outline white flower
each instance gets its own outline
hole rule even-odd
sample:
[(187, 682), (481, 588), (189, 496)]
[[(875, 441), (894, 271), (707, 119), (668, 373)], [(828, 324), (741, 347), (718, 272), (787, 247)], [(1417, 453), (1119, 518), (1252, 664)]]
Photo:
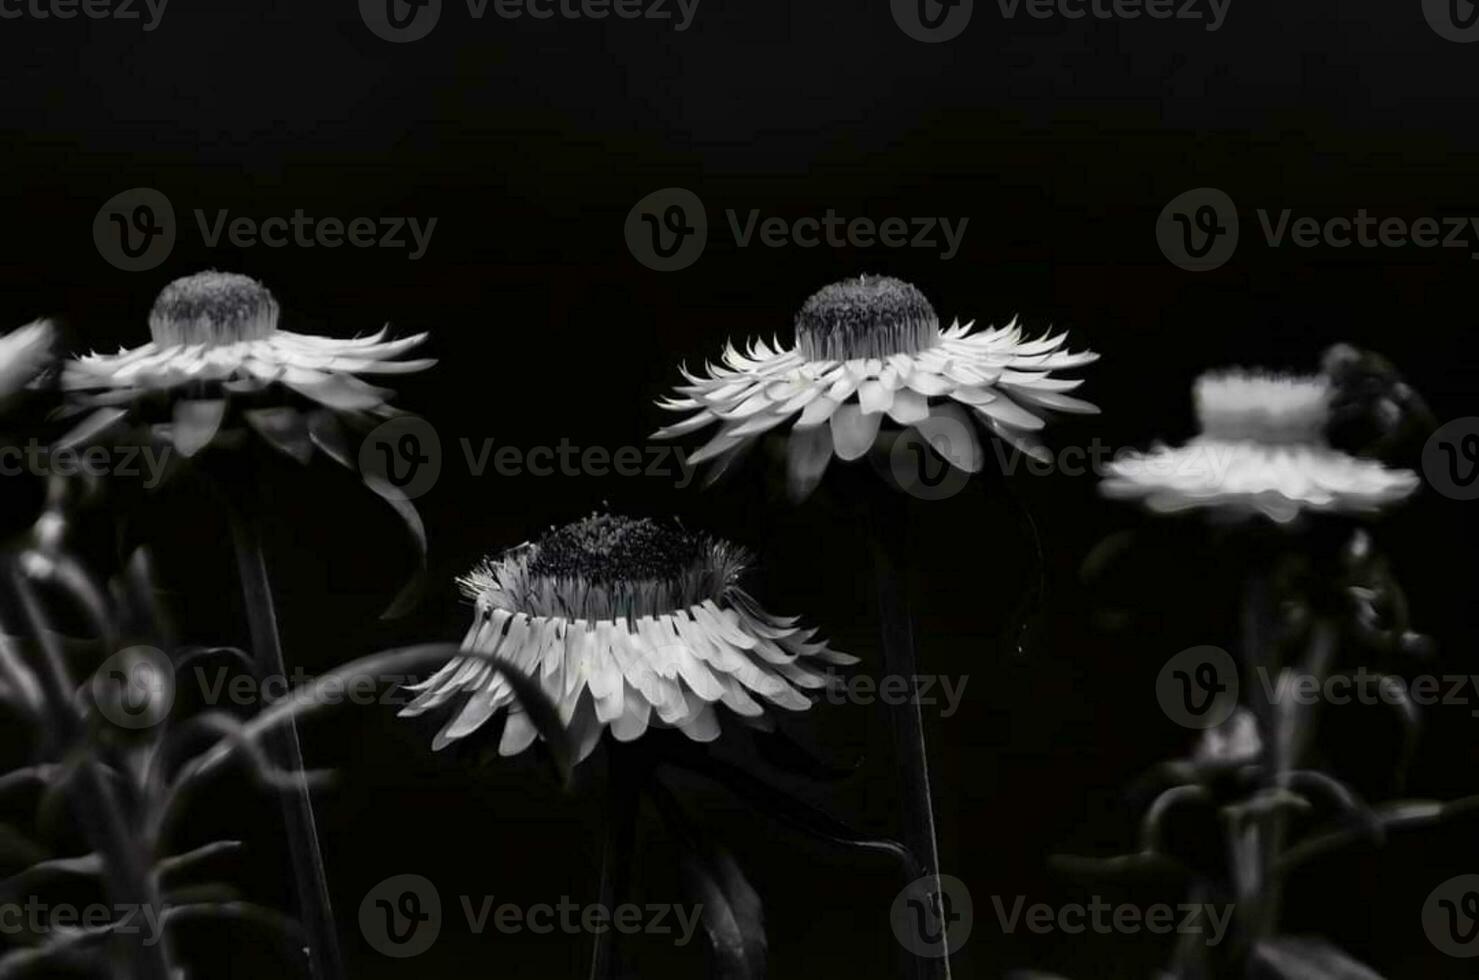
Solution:
[(0, 336), (0, 398), (6, 398), (17, 393), (35, 379), (49, 360), (55, 331), (48, 321), (37, 321)]
[[(795, 619), (770, 616), (738, 583), (749, 556), (729, 544), (646, 519), (593, 515), (487, 561), (461, 582), (475, 606), (474, 621), (462, 647), (498, 657), (539, 680), (569, 730), (578, 762), (587, 757), (607, 726), (618, 741), (636, 740), (652, 724), (677, 728), (696, 741), (710, 741), (719, 735), (717, 703), (744, 717), (763, 714), (761, 699), (791, 710), (805, 710), (812, 702), (797, 688), (815, 690), (827, 683), (817, 665), (855, 663), (857, 659), (811, 640), (817, 630), (800, 628)], [(408, 688), (420, 694), (400, 714), (413, 717), (459, 698), (462, 702), (432, 743), (437, 750), (478, 730), (506, 706), (508, 714), (498, 750), (505, 756), (520, 753), (538, 734), (507, 683), (482, 660), (456, 657), (426, 681)]]
[(210, 271), (175, 280), (161, 292), (150, 315), (151, 343), (113, 355), (88, 354), (67, 364), (62, 386), (92, 404), (118, 404), (153, 393), (174, 391), (188, 387), (193, 395), (203, 389), (241, 395), (281, 385), (323, 405), (340, 410), (370, 410), (382, 407), (391, 393), (357, 379), (358, 374), (397, 374), (422, 370), (436, 363), (431, 359), (400, 361), (391, 359), (424, 341), (426, 333), (386, 342), (384, 329), (370, 337), (340, 339), (295, 333), (278, 328), (279, 306), (267, 287), (246, 276)]
[(1377, 462), (1349, 455), (1328, 447), (1324, 434), (1329, 418), (1332, 393), (1327, 379), (1319, 376), (1302, 377), (1236, 371), (1205, 375), (1196, 381), (1194, 396), (1202, 433), (1181, 447), (1156, 446), (1150, 453), (1129, 455), (1111, 463), (1101, 488), (1108, 497), (1138, 500), (1160, 513), (1206, 508), (1237, 514), (1261, 514), (1279, 523), (1288, 523), (1306, 511), (1345, 513), (1374, 511), (1405, 498), (1417, 488), (1418, 476), (1406, 470), (1389, 470)]
[(885, 415), (900, 427), (911, 427), (953, 465), (968, 472), (978, 472), (985, 460), (971, 419), (1023, 451), (1039, 456), (1046, 452), (1034, 437), (1049, 410), (1094, 414), (1096, 406), (1068, 395), (1082, 381), (1054, 377), (1051, 372), (1092, 363), (1097, 354), (1064, 350), (1066, 334), (1027, 341), (1014, 322), (1004, 328), (972, 332), (970, 323), (941, 330), (934, 310), (918, 288), (894, 278), (865, 276), (829, 285), (808, 299), (795, 320), (795, 344), (789, 348), (752, 341), (745, 356), (728, 345), (721, 366), (710, 365), (704, 377), (681, 369), (688, 383), (675, 389), (684, 397), (658, 402), (664, 409), (695, 413), (683, 421), (657, 431), (655, 438), (671, 438), (719, 423), (718, 433), (689, 459), (696, 464), (715, 459), (720, 472), (760, 435), (789, 422), (788, 477), (793, 496), (803, 497), (816, 487), (832, 457), (853, 461), (868, 452), (878, 438)]

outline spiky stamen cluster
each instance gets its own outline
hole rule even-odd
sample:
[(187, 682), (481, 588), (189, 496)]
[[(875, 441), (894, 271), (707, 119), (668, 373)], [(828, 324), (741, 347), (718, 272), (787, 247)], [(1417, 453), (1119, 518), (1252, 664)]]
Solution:
[(1232, 441), (1246, 441), (1269, 445), (1323, 445), (1330, 416), (1331, 393), (1328, 381), (1324, 378), (1240, 372), (1203, 375), (1196, 382), (1194, 392), (1196, 411), (1205, 436)]
[(630, 619), (667, 614), (709, 600), (720, 600), (733, 588), (750, 561), (747, 552), (721, 540), (690, 534), (675, 524), (596, 513), (583, 520), (550, 531), (540, 539), (485, 562), (459, 581), (465, 594), (479, 602), (533, 616), (596, 620)]
[(861, 276), (826, 286), (807, 299), (794, 321), (797, 345), (804, 358), (815, 361), (885, 358), (898, 354), (913, 355), (940, 341), (939, 320), (927, 298), (915, 286), (890, 276)]
[(160, 346), (189, 345), (224, 345), (269, 337), (277, 328), (279, 307), (271, 292), (257, 280), (238, 274), (207, 271), (175, 280), (162, 290), (151, 311), (149, 323), (153, 340)]

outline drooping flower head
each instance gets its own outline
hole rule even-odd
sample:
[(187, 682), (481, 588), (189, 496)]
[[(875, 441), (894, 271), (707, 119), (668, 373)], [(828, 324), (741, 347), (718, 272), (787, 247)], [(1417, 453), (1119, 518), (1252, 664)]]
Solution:
[[(170, 440), (181, 454), (190, 457), (215, 439), (226, 417), (229, 400), (241, 401), (244, 421), (275, 447), (302, 461), (313, 454), (315, 443), (337, 457), (343, 452), (334, 418), (389, 414), (390, 391), (362, 381), (357, 375), (410, 373), (432, 366), (434, 360), (394, 360), (397, 356), (424, 341), (426, 333), (388, 342), (385, 329), (369, 337), (338, 339), (291, 332), (279, 326), (280, 308), (274, 295), (261, 283), (245, 275), (208, 271), (175, 280), (160, 293), (149, 316), (151, 342), (115, 355), (88, 354), (68, 363), (61, 382), (79, 407), (99, 410), (82, 428), (96, 429), (125, 413), (118, 405), (136, 409), (161, 401), (169, 411), (158, 423), (155, 433)], [(301, 411), (288, 395), (297, 395), (307, 411)]]
[(1324, 376), (1293, 376), (1258, 372), (1228, 371), (1202, 375), (1194, 385), (1194, 401), (1202, 433), (1181, 447), (1158, 446), (1147, 454), (1132, 454), (1111, 463), (1101, 489), (1111, 497), (1140, 500), (1154, 511), (1171, 512), (1202, 508), (1238, 514), (1261, 514), (1279, 523), (1288, 523), (1305, 511), (1345, 513), (1374, 511), (1407, 497), (1417, 486), (1417, 475), (1405, 470), (1389, 470), (1376, 461), (1357, 458), (1328, 446), (1325, 433), (1330, 421), (1332, 388)]
[[(816, 631), (767, 613), (739, 584), (750, 557), (732, 544), (652, 520), (595, 514), (485, 561), (459, 582), (474, 605), (474, 621), (462, 644), (466, 649), (491, 654), (538, 679), (570, 731), (578, 762), (589, 754), (607, 726), (618, 741), (636, 740), (652, 724), (677, 728), (696, 741), (710, 741), (719, 734), (717, 703), (744, 717), (763, 714), (761, 700), (792, 710), (805, 710), (812, 702), (797, 689), (817, 689), (827, 683), (819, 665), (855, 663), (856, 659), (812, 640)], [(457, 657), (412, 690), (420, 693), (400, 714), (413, 717), (454, 701), (460, 703), (432, 744), (437, 750), (474, 732), (507, 707), (499, 752), (513, 756), (528, 747), (538, 734), (507, 683), (483, 660)]]
[(696, 464), (716, 459), (716, 476), (762, 434), (789, 423), (788, 480), (793, 496), (804, 497), (816, 487), (833, 456), (848, 462), (864, 456), (879, 438), (885, 417), (900, 428), (912, 428), (954, 466), (973, 473), (984, 464), (976, 423), (1023, 451), (1039, 456), (1045, 451), (1035, 437), (1051, 411), (1094, 413), (1095, 406), (1066, 394), (1082, 382), (1053, 376), (1053, 372), (1094, 362), (1097, 354), (1064, 350), (1066, 334), (1025, 340), (1016, 324), (972, 333), (972, 323), (941, 329), (935, 310), (919, 288), (892, 277), (862, 276), (827, 286), (809, 298), (795, 318), (792, 347), (753, 341), (744, 356), (728, 345), (721, 366), (710, 365), (703, 376), (681, 369), (687, 383), (676, 388), (681, 397), (658, 402), (664, 409), (694, 414), (657, 432), (655, 438), (673, 438), (718, 423), (718, 433), (689, 459)]

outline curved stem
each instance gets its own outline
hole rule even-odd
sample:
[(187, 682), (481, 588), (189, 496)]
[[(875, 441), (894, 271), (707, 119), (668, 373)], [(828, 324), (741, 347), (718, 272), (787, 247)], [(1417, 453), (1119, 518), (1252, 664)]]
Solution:
[[(906, 678), (910, 697), (890, 706), (889, 714), (902, 785), (903, 829), (904, 843), (923, 865), (923, 872), (938, 879), (940, 866), (921, 703), (906, 574), (907, 509), (887, 486), (869, 511), (873, 559), (877, 588), (885, 675)], [(951, 977), (948, 945), (937, 959), (907, 955), (914, 974), (921, 978)]]
[[(338, 980), (343, 974), (327, 877), (307, 780), (296, 719), (272, 733), (268, 751), (293, 777), (296, 785), (281, 798), (300, 915), (309, 940), (308, 954), (310, 971), (315, 980)], [(230, 510), (232, 534), (259, 682), (275, 676), (285, 678), (287, 674), (259, 529), (256, 522), (235, 509)]]

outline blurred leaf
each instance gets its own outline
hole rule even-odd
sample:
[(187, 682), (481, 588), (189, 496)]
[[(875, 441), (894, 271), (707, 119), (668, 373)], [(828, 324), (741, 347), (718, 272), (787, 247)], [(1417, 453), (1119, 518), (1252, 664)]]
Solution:
[(186, 458), (191, 457), (211, 443), (219, 429), (226, 412), (226, 401), (222, 399), (181, 399), (174, 405), (174, 420), (171, 436), (174, 447)]
[(1253, 952), (1250, 973), (1251, 980), (1384, 980), (1381, 976), (1323, 939), (1314, 938), (1279, 937), (1256, 944)]
[(777, 728), (768, 731), (757, 729), (752, 737), (758, 753), (766, 763), (780, 770), (820, 781), (837, 781), (856, 774), (863, 764), (860, 758), (845, 766), (833, 763), (819, 757), (784, 731)]
[(707, 859), (695, 850), (684, 855), (680, 869), (687, 889), (701, 905), (700, 915), (716, 961), (713, 975), (721, 980), (761, 980), (764, 976), (767, 951), (762, 902), (731, 856), (723, 850), (717, 850)]

